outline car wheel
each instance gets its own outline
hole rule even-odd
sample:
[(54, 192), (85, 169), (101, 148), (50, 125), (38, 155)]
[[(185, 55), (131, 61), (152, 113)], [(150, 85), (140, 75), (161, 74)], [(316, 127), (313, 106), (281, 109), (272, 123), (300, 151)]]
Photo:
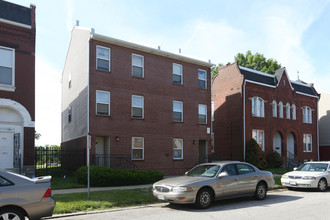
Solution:
[(213, 197), (211, 191), (208, 189), (204, 188), (200, 190), (197, 195), (195, 205), (197, 208), (204, 209), (209, 208), (213, 201)]
[(321, 179), (318, 184), (318, 190), (322, 192), (326, 191), (327, 189), (327, 181), (325, 179)]
[(255, 199), (260, 200), (266, 199), (265, 198), (267, 194), (267, 188), (265, 184), (266, 183), (259, 183), (256, 188), (255, 195)]
[(0, 219), (9, 220), (24, 220), (25, 218), (24, 214), (19, 210), (15, 209), (11, 209), (13, 208), (9, 209), (8, 209), (0, 211)]

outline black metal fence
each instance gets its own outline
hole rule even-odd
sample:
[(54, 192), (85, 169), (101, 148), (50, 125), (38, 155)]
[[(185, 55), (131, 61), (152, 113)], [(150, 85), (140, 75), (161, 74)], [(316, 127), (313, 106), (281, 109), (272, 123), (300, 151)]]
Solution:
[(103, 155), (96, 155), (93, 157), (92, 158), (92, 165), (100, 166), (104, 166), (113, 168), (122, 169), (137, 169), (137, 167), (133, 162), (131, 158), (131, 155), (107, 155), (101, 154)]
[(47, 175), (58, 176), (65, 175), (76, 170), (80, 167), (86, 165), (86, 154), (84, 149), (79, 151), (75, 150), (67, 150), (59, 148), (37, 147), (35, 150), (35, 170), (36, 176), (42, 176)]

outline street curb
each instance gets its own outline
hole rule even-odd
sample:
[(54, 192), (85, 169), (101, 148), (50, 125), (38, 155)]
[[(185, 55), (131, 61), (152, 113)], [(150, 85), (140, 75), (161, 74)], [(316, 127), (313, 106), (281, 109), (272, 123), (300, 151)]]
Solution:
[(88, 215), (106, 213), (111, 212), (115, 212), (129, 210), (139, 209), (149, 207), (153, 207), (160, 206), (166, 204), (163, 202), (159, 202), (161, 203), (149, 204), (139, 206), (135, 206), (122, 208), (118, 208), (101, 210), (92, 211), (84, 212), (80, 212), (64, 214), (53, 215), (53, 216), (42, 218), (45, 219), (50, 219), (61, 218), (77, 216)]

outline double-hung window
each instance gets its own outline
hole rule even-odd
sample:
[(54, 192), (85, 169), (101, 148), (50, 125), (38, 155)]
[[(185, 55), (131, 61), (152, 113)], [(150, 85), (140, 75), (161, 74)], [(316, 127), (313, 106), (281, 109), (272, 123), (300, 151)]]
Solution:
[(198, 108), (199, 120), (199, 124), (207, 124), (207, 106), (202, 104), (199, 104)]
[(132, 117), (134, 118), (138, 118), (140, 119), (144, 118), (144, 98), (145, 97), (141, 96), (132, 95)]
[(144, 57), (140, 55), (134, 54), (132, 54), (132, 76), (143, 78), (144, 76)]
[(15, 51), (12, 49), (8, 48), (0, 47), (0, 83), (1, 85), (10, 86), (14, 86), (15, 78), (14, 80), (15, 76), (14, 65), (15, 67), (14, 61)]
[(303, 110), (303, 121), (304, 123), (308, 123), (311, 124), (312, 122), (312, 112), (311, 108), (307, 107), (309, 106), (304, 106), (302, 110)]
[(182, 85), (183, 83), (183, 76), (182, 65), (173, 63), (173, 83), (176, 84)]
[(264, 130), (260, 130), (254, 129), (252, 131), (252, 137), (259, 145), (262, 150), (265, 151), (264, 133)]
[(207, 88), (207, 75), (205, 70), (203, 70), (199, 69), (198, 72), (198, 88), (205, 89)]
[(312, 152), (312, 135), (310, 134), (304, 134), (303, 136), (303, 140), (304, 152)]
[(183, 102), (177, 101), (173, 101), (173, 121), (176, 122), (182, 122), (183, 120)]
[(291, 107), (289, 103), (287, 103), (286, 106), (286, 118), (289, 119), (290, 119), (291, 113)]
[(173, 159), (183, 159), (183, 139), (179, 139), (175, 138), (174, 140), (173, 138)]
[(252, 100), (252, 116), (259, 117), (264, 117), (264, 100), (258, 97), (253, 97)]
[(110, 71), (110, 49), (105, 47), (97, 46), (96, 47), (96, 54), (97, 62), (96, 68), (100, 70), (109, 71)]
[(135, 160), (143, 160), (144, 158), (144, 138), (142, 137), (132, 137), (132, 159)]
[(96, 91), (96, 114), (99, 115), (110, 115), (110, 92), (102, 91)]

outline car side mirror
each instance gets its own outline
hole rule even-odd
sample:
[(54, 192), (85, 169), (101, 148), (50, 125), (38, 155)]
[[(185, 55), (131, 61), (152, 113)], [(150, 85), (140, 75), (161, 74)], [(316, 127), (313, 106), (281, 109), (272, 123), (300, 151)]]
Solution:
[(222, 172), (217, 176), (220, 178), (229, 176), (230, 175), (226, 172)]

